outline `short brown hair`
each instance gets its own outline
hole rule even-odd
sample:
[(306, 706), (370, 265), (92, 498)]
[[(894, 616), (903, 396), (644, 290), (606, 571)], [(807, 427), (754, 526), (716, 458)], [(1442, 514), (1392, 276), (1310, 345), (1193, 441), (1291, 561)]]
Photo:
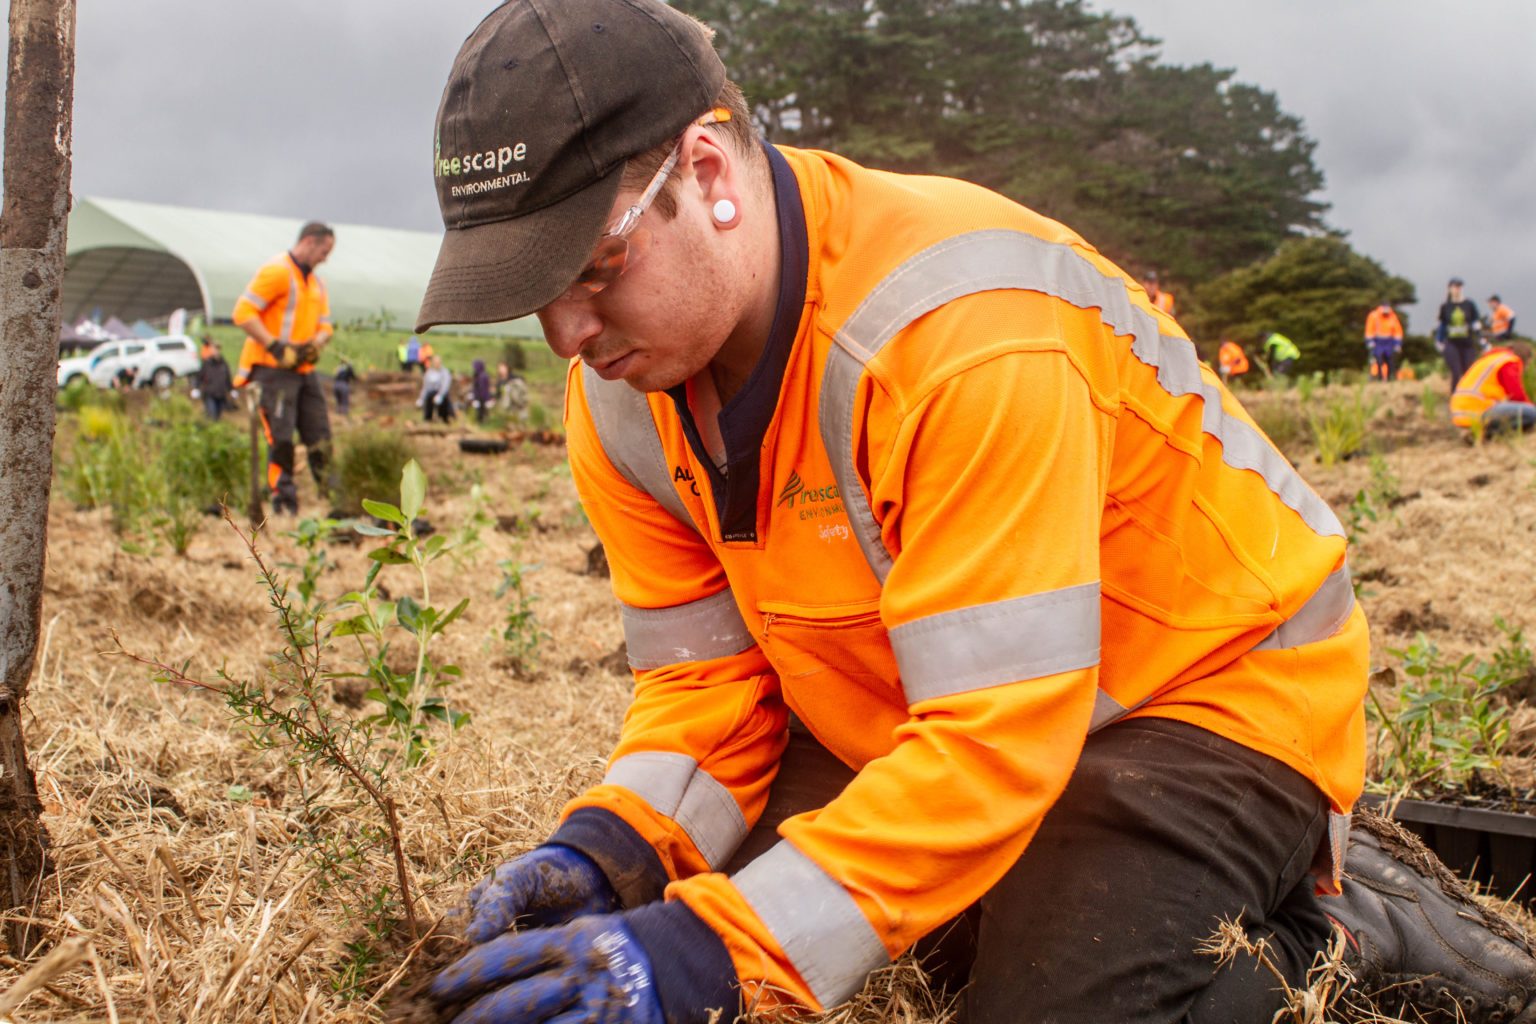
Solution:
[(332, 227), (322, 222), (316, 221), (306, 222), (301, 228), (298, 237), (298, 241), (302, 241), (307, 238), (314, 237), (324, 238), (333, 237), (335, 233)]
[(1514, 354), (1521, 360), (1522, 364), (1529, 365), (1532, 359), (1533, 353), (1533, 348), (1530, 342), (1523, 340), (1513, 340), (1506, 343), (1505, 347)]
[[(740, 88), (728, 79), (721, 88), (714, 106), (729, 111), (730, 119), (710, 125), (707, 129), (718, 133), (751, 167), (761, 156), (758, 138), (746, 100)], [(643, 189), (668, 157), (676, 143), (676, 138), (629, 158), (622, 173), (621, 188), (633, 190)], [(674, 180), (669, 178), (652, 205), (668, 221), (677, 214)]]

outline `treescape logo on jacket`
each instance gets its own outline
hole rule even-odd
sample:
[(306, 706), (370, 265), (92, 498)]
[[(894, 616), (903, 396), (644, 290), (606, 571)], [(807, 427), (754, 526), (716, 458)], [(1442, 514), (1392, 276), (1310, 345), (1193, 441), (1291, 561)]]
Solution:
[(434, 177), (439, 179), (495, 171), (496, 177), (450, 185), (450, 195), (456, 198), (493, 191), (529, 181), (531, 176), (525, 171), (517, 170), (509, 174), (504, 173), (510, 164), (523, 162), (527, 155), (527, 144), (522, 142), (446, 158), (442, 154), (440, 136), (435, 146), (434, 161)]
[(798, 515), (802, 521), (841, 515), (843, 511), (839, 489), (835, 484), (816, 488), (807, 487), (797, 471), (792, 471), (790, 477), (780, 492), (775, 504), (779, 507), (790, 508), (800, 507)]

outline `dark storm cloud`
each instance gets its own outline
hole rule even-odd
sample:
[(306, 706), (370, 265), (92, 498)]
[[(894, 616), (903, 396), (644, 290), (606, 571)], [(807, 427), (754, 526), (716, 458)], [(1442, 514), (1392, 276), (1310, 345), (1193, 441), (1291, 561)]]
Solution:
[[(460, 42), (495, 4), (490, 0), (274, 0), (255, 6), (216, 0), (82, 0), (79, 13), (75, 170), (75, 193), (433, 230), (440, 226), (430, 180), (432, 122), (443, 82)], [(1427, 0), (1099, 0), (1098, 6), (1133, 16), (1175, 62), (1236, 67), (1239, 77), (1278, 93), (1284, 108), (1304, 118), (1328, 178), (1329, 219), (1361, 249), (1415, 282), (1422, 300), (1437, 302), (1449, 274), (1463, 275), (1480, 304), (1494, 288), (1536, 322), (1536, 188), (1536, 65), (1526, 52), (1536, 35), (1536, 5), (1526, 0), (1484, 0), (1455, 9)]]

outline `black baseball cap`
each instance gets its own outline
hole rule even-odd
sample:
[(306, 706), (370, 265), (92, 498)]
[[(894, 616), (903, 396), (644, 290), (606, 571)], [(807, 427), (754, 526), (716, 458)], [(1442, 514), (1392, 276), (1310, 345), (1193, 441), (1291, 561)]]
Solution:
[(494, 10), (466, 40), (455, 61), (438, 112), (432, 169), (446, 232), (417, 320), (417, 332), (442, 323), (491, 323), (526, 315), (556, 299), (578, 276), (609, 219), (626, 160), (679, 136), (696, 117), (712, 107), (726, 77), (706, 27), (656, 0), (510, 0)]

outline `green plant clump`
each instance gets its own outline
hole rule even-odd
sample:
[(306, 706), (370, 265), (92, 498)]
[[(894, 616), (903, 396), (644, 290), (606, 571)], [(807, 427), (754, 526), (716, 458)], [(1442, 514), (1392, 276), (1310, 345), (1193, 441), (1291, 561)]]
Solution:
[(337, 511), (350, 515), (362, 514), (364, 499), (374, 495), (392, 493), (397, 486), (403, 467), (417, 457), (414, 446), (404, 433), (398, 430), (367, 428), (350, 431), (339, 436), (334, 443), (336, 491), (333, 496)]
[(1367, 714), (1378, 726), (1375, 749), (1377, 771), (1371, 787), (1383, 791), (1411, 794), (1439, 786), (1461, 786), (1476, 772), (1503, 776), (1502, 754), (1510, 736), (1510, 704), (1500, 691), (1517, 684), (1529, 684), (1535, 662), (1521, 630), (1498, 618), (1494, 621), (1505, 637), (1489, 662), (1470, 655), (1452, 660), (1420, 632), (1407, 648), (1388, 650), (1399, 662), (1406, 678), (1399, 689), (1396, 711), (1388, 711), (1373, 687), (1368, 693)]
[(1365, 387), (1358, 385), (1349, 396), (1337, 398), (1329, 402), (1325, 413), (1320, 415), (1308, 408), (1307, 415), (1319, 459), (1324, 466), (1332, 466), (1360, 450), (1364, 446), (1368, 436), (1368, 423), (1379, 407), (1380, 397), (1373, 396), (1367, 399)]
[(112, 530), (130, 551), (151, 537), (167, 542), (177, 554), (185, 554), (208, 509), (223, 503), (242, 511), (246, 503), (247, 442), (240, 430), (226, 422), (206, 422), (186, 400), (167, 399), (156, 403), (149, 416), (155, 427), (148, 429), (109, 404), (84, 404), (79, 411), (73, 449), (61, 465), (61, 484), (66, 495), (81, 508), (110, 508)]

